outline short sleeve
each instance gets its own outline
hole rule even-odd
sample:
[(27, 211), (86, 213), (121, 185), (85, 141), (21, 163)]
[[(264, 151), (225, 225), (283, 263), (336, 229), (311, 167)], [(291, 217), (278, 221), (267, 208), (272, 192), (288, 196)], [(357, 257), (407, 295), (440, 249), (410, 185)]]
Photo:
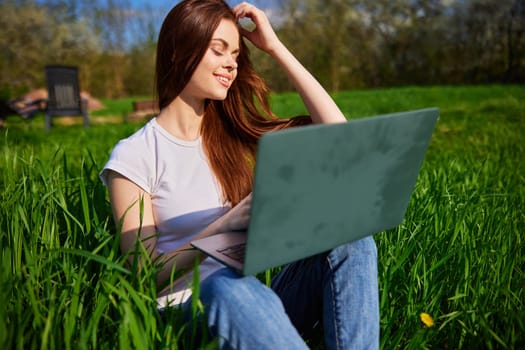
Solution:
[(150, 150), (140, 138), (133, 138), (122, 140), (115, 146), (108, 161), (100, 173), (100, 179), (107, 187), (108, 183), (108, 176), (109, 170), (114, 171), (129, 179), (148, 193), (152, 193), (154, 181), (154, 152), (150, 152)]

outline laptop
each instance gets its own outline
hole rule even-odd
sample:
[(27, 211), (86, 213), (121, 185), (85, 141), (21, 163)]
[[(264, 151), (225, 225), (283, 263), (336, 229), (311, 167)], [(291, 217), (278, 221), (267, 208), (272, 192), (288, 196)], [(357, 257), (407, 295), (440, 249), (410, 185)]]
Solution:
[(259, 140), (249, 227), (246, 232), (227, 232), (192, 241), (192, 246), (245, 275), (254, 275), (268, 269), (299, 260), (331, 249), (340, 245), (396, 227), (402, 222), (424, 158), (439, 112), (437, 108), (424, 109), (351, 120), (345, 123), (304, 126), (269, 133), (262, 136)]

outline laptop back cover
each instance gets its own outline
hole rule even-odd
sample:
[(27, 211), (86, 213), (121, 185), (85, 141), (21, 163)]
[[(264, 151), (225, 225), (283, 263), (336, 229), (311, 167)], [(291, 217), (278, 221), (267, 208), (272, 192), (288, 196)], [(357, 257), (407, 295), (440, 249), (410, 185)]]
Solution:
[(316, 125), (289, 129), (264, 135), (259, 142), (257, 161), (244, 273), (252, 274), (328, 250), (342, 244), (392, 228), (400, 224), (403, 218), (419, 173), (439, 111), (435, 108), (351, 120), (344, 124)]

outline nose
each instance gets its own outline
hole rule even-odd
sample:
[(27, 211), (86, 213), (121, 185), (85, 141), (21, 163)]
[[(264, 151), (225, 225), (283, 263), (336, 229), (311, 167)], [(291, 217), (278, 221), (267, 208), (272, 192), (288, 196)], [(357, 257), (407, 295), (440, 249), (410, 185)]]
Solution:
[(230, 71), (234, 70), (238, 68), (238, 63), (236, 59), (233, 56), (229, 55), (228, 54), (228, 58), (225, 64), (225, 68), (226, 68)]

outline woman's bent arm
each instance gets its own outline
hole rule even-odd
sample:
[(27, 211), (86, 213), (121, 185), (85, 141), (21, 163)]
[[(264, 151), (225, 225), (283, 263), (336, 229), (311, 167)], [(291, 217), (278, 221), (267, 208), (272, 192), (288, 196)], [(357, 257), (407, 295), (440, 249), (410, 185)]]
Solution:
[[(157, 275), (157, 286), (162, 287), (168, 282), (173, 268), (184, 271), (193, 268), (195, 259), (203, 260), (204, 256), (187, 244), (174, 251), (162, 255), (158, 254), (156, 249), (157, 241), (157, 234), (150, 194), (125, 177), (111, 170), (108, 175), (108, 184), (111, 203), (115, 222), (121, 225), (121, 240), (120, 245), (122, 253), (133, 253), (138, 239), (140, 239), (151, 259), (157, 259), (164, 265)], [(203, 238), (221, 232), (246, 229), (249, 221), (249, 210), (251, 199), (251, 194), (229, 211), (200, 232), (194, 239)], [(134, 256), (130, 256), (131, 261)]]
[(269, 54), (275, 59), (284, 71), (304, 101), (305, 105), (311, 116), (314, 123), (332, 123), (345, 122), (346, 118), (328, 93), (309, 71), (305, 68), (285, 46), (279, 39), (273, 30), (270, 23), (264, 12), (249, 4), (245, 3), (241, 3), (232, 9), (238, 18), (248, 17), (255, 23), (256, 27), (252, 32), (241, 28), (241, 34), (250, 40), (255, 46)]

